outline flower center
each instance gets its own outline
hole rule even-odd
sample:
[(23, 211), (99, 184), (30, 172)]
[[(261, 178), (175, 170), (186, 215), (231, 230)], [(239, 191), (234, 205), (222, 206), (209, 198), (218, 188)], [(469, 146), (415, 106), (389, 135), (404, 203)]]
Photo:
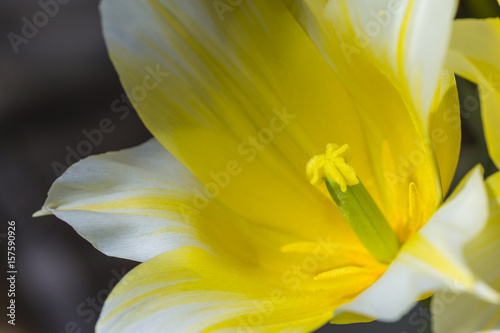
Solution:
[(394, 259), (400, 249), (400, 244), (396, 234), (369, 193), (358, 178), (355, 171), (348, 163), (351, 156), (350, 147), (346, 144), (340, 147), (334, 144), (328, 144), (325, 154), (315, 156), (307, 163), (306, 170), (307, 175), (313, 185), (319, 185), (324, 181), (331, 196), (340, 211), (361, 242), (376, 260), (387, 265)]

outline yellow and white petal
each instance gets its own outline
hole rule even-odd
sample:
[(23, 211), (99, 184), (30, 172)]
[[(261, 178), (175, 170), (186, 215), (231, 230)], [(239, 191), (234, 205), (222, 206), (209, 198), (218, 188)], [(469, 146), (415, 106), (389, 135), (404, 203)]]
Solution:
[[(458, 333), (481, 332), (498, 332), (500, 328), (500, 304), (493, 304), (482, 300), (470, 294), (447, 291), (437, 293), (433, 298), (431, 307), (433, 318), (433, 331), (437, 333), (454, 332)], [(486, 184), (488, 189), (490, 208), (490, 215), (488, 223), (482, 233), (465, 248), (467, 260), (476, 274), (480, 276), (496, 290), (500, 292), (500, 176), (499, 172), (487, 179)]]
[(446, 66), (457, 74), (473, 82), (478, 85), (484, 131), (489, 152), (497, 167), (500, 167), (500, 133), (499, 129), (500, 123), (500, 18), (490, 18), (488, 19), (465, 19), (455, 20), (449, 53), (446, 62)]
[(206, 185), (215, 184), (214, 179), (218, 173), (232, 173), (229, 181), (217, 188), (217, 198), (249, 221), (283, 230), (312, 241), (324, 231), (340, 235), (347, 241), (355, 238), (327, 195), (311, 186), (304, 174), (304, 167), (309, 159), (323, 150), (325, 144), (332, 142), (348, 143), (356, 153), (352, 163), (366, 184), (374, 178), (359, 119), (348, 95), (307, 35), (282, 2), (257, 0), (239, 2), (178, 0), (128, 1), (104, 0), (101, 5), (104, 34), (110, 55), (122, 82), (144, 123), (157, 139), (182, 162)]
[[(406, 214), (400, 207), (408, 207), (408, 188), (413, 181), (419, 190), (424, 207), (433, 207), (422, 214), (427, 220), (448, 191), (458, 161), (460, 132), (459, 103), (453, 74), (442, 69), (456, 5), (456, 0), (434, 2), (428, 1), (303, 1), (297, 0), (294, 13), (354, 99), (355, 106), (363, 120), (364, 131), (368, 141), (372, 169), (385, 171), (376, 174), (377, 187), (382, 189), (382, 206), (386, 215), (399, 222), (392, 225), (397, 230), (407, 223)], [(411, 137), (411, 140), (400, 140), (401, 137)]]
[(353, 301), (337, 309), (338, 318), (334, 318), (334, 322), (345, 322), (352, 313), (358, 314), (384, 321), (392, 321), (397, 320), (407, 312), (413, 306), (415, 301), (431, 293), (447, 288), (454, 291), (467, 292), (489, 301), (496, 301), (500, 299), (500, 295), (475, 275), (465, 260), (464, 249), (467, 243), (481, 232), (485, 226), (488, 215), (488, 199), (482, 176), (482, 171), (481, 167), (476, 167), (465, 178), (448, 201), (438, 210), (427, 224), (416, 234), (405, 243), (397, 257), (381, 278)]
[(327, 289), (309, 290), (301, 287), (295, 290), (290, 289), (280, 280), (274, 283), (264, 279), (254, 267), (220, 258), (194, 247), (184, 247), (161, 255), (136, 267), (114, 289), (106, 301), (96, 328), (96, 332), (116, 333), (139, 332), (283, 332), (310, 332), (324, 324), (329, 320), (338, 299), (335, 294)]
[[(354, 58), (360, 54), (373, 66), (379, 67), (384, 74), (394, 79), (412, 98), (415, 106), (426, 123), (438, 88), (451, 34), (452, 24), (458, 3), (456, 0), (433, 1), (429, 0), (418, 1), (406, 0), (402, 1), (386, 0), (361, 0), (321, 1), (305, 0), (318, 21), (319, 29), (315, 27), (312, 37), (336, 71), (342, 74), (347, 74), (352, 66), (340, 66), (359, 60)], [(309, 27), (314, 23), (308, 22)], [(339, 40), (340, 44), (334, 45)]]
[(200, 239), (195, 216), (191, 208), (192, 189), (200, 185), (192, 173), (162, 147), (154, 138), (138, 147), (86, 158), (70, 167), (63, 175), (56, 180), (49, 191), (47, 199), (42, 209), (35, 216), (52, 213), (69, 224), (83, 237), (105, 254), (138, 261), (145, 261), (163, 252), (182, 246), (190, 245), (208, 248)]

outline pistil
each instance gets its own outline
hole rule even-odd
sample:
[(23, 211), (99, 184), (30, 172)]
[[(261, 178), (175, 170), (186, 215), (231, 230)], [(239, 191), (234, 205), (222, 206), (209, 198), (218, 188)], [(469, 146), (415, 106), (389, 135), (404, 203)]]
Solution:
[(348, 163), (351, 156), (351, 151), (348, 145), (340, 146), (329, 143), (325, 154), (315, 156), (307, 163), (306, 172), (313, 185), (319, 185), (324, 181), (331, 196), (336, 205), (358, 238), (375, 259), (384, 264), (389, 264), (396, 256), (400, 247), (399, 241), (394, 231), (371, 196), (358, 178), (356, 172)]

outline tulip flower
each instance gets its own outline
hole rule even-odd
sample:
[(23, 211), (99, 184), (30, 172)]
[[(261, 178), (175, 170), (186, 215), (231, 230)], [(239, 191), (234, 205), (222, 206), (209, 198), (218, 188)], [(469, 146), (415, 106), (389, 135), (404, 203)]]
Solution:
[(74, 165), (53, 184), (43, 209), (35, 215), (55, 214), (105, 254), (142, 262), (118, 284), (106, 301), (96, 328), (97, 332), (286, 332), (310, 332), (328, 322), (347, 323), (375, 320), (396, 321), (419, 300), (445, 288), (471, 294), (488, 302), (497, 302), (500, 295), (473, 272), (464, 255), (464, 246), (484, 229), (488, 218), (488, 198), (480, 166), (473, 169), (445, 202), (460, 151), (460, 118), (454, 74), (445, 64), (457, 4), (456, 0), (380, 1), (149, 0), (126, 1), (104, 0), (101, 5), (104, 34), (111, 58), (132, 103), (155, 138), (138, 147), (88, 158)]

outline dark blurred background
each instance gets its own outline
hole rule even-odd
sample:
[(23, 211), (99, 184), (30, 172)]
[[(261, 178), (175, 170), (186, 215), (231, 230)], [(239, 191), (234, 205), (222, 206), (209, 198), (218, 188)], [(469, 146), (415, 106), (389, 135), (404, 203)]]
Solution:
[[(102, 118), (110, 118), (115, 130), (105, 135), (101, 143), (79, 157), (126, 148), (142, 143), (151, 136), (133, 111), (122, 120), (110, 110), (112, 102), (125, 96), (116, 74), (107, 56), (102, 35), (97, 0), (62, 0), (57, 12), (40, 27), (27, 32), (30, 38), (14, 39), (12, 32), (22, 37), (23, 19), (31, 20), (42, 9), (37, 1), (17, 0), (1, 0), (0, 6), (0, 226), (1, 269), (7, 272), (7, 221), (16, 221), (16, 263), (17, 267), (16, 304), (16, 326), (8, 325), (6, 315), (8, 285), (4, 272), (0, 281), (1, 305), (0, 332), (41, 332), (64, 333), (93, 332), (99, 311), (109, 291), (125, 273), (137, 263), (105, 256), (95, 249), (65, 223), (52, 216), (34, 219), (30, 216), (43, 205), (49, 187), (67, 164), (66, 159), (69, 150), (75, 150), (79, 142), (85, 138), (82, 131), (98, 128)], [(485, 167), (488, 174), (495, 170), (488, 158), (482, 134), (478, 104), (463, 112), (463, 147), (457, 176), (458, 180), (479, 160)], [(327, 325), (320, 332), (424, 332), (429, 323), (423, 306), (420, 305), (398, 323), (388, 324), (376, 323), (341, 326)], [(496, 0), (462, 1), (458, 17), (499, 16)], [(475, 86), (463, 80), (459, 80), (461, 98), (477, 95)], [(44, 17), (38, 17), (41, 24)]]

